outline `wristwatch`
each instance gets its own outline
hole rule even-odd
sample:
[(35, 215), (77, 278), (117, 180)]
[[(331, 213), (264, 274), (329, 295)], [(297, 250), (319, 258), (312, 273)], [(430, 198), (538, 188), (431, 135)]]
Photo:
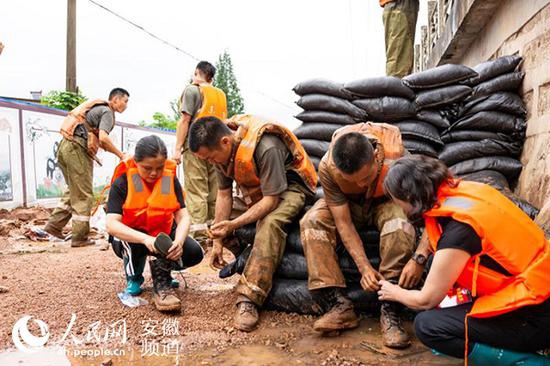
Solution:
[(423, 266), (424, 265), (425, 265), (427, 258), (422, 254), (414, 253), (411, 258), (414, 261), (419, 265)]

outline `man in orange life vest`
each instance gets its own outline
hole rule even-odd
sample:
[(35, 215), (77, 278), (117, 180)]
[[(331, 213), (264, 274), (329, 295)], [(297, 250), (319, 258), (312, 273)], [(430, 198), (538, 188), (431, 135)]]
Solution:
[[(362, 276), (361, 285), (366, 291), (375, 291), (379, 289), (378, 281), (382, 278), (397, 282), (406, 287), (413, 287), (418, 281), (423, 270), (423, 260), (428, 251), (425, 244), (414, 258), (415, 231), (400, 208), (385, 197), (382, 187), (383, 179), (391, 163), (404, 154), (404, 150), (399, 129), (388, 124), (362, 123), (341, 128), (335, 132), (329, 150), (319, 164), (319, 178), (325, 194), (304, 216), (300, 223), (301, 237), (308, 268), (308, 286), (314, 295), (324, 298), (331, 304), (331, 309), (313, 324), (314, 329), (321, 332), (327, 332), (357, 327), (359, 322), (351, 301), (342, 289), (347, 286), (339, 265), (337, 253), (346, 249), (353, 259)], [(410, 340), (402, 325), (397, 303), (382, 302), (380, 321), (384, 342), (387, 347), (402, 348), (409, 346)], [(380, 232), (380, 265), (377, 269), (370, 263), (356, 228), (374, 224)]]
[(72, 110), (63, 121), (60, 131), (63, 137), (57, 155), (58, 163), (68, 186), (44, 229), (47, 233), (60, 238), (64, 238), (62, 229), (72, 217), (72, 241), (71, 246), (76, 247), (92, 245), (93, 241), (88, 240), (90, 215), (93, 203), (93, 158), (97, 153), (99, 147), (115, 155), (122, 160), (125, 156), (116, 146), (109, 136), (115, 124), (115, 112), (123, 113), (127, 106), (129, 94), (125, 89), (115, 88), (110, 92), (108, 101), (98, 99), (87, 101)]
[[(196, 68), (192, 83), (185, 88), (181, 97), (180, 104), (181, 117), (177, 124), (176, 138), (177, 137), (173, 158), (178, 164), (183, 163), (185, 196), (186, 202), (193, 224), (201, 224), (213, 219), (214, 215), (216, 196), (218, 188), (214, 167), (209, 163), (198, 158), (191, 153), (187, 144), (187, 134), (190, 124), (202, 117), (213, 116), (223, 120), (227, 119), (227, 111), (226, 96), (221, 89), (211, 86), (216, 71), (213, 65), (205, 61), (200, 61)], [(194, 234), (199, 242), (203, 242), (206, 237), (205, 232), (199, 232)]]
[[(189, 137), (189, 149), (200, 158), (216, 164), (220, 185), (216, 204), (215, 221), (210, 233), (214, 240), (211, 265), (219, 269), (224, 265), (223, 254), (223, 247), (234, 230), (247, 224), (256, 222), (256, 234), (251, 252), (236, 290), (238, 294), (236, 315), (234, 319), (235, 327), (243, 331), (252, 331), (256, 326), (259, 319), (257, 308), (262, 305), (272, 287), (272, 277), (281, 260), (286, 242), (286, 226), (293, 221), (303, 208), (307, 197), (313, 197), (317, 179), (314, 166), (300, 143), (290, 130), (274, 122), (253, 115), (237, 115), (228, 120), (227, 124), (214, 117), (201, 118), (191, 126)], [(230, 220), (233, 201), (232, 188), (234, 180), (248, 208), (242, 215)], [(235, 127), (237, 131), (232, 131), (229, 126)]]

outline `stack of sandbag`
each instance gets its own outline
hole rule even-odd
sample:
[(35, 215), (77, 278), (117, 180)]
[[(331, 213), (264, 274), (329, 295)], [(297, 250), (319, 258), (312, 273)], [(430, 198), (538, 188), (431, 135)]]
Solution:
[[(273, 286), (269, 296), (264, 305), (265, 308), (269, 309), (307, 314), (320, 314), (328, 309), (322, 298), (317, 296), (309, 291), (307, 285), (308, 274), (306, 260), (300, 237), (300, 226), (296, 223), (289, 226), (285, 252), (273, 280)], [(343, 248), (338, 254), (340, 265), (348, 286), (346, 290), (358, 311), (371, 311), (377, 303), (377, 294), (362, 291), (359, 284), (361, 276), (352, 258)], [(224, 278), (237, 273), (242, 273), (251, 250), (256, 230), (254, 224), (236, 230), (236, 235), (242, 248), (246, 248), (235, 260), (220, 271), (220, 277)], [(379, 232), (374, 228), (368, 228), (359, 231), (367, 255), (373, 267), (378, 268), (379, 264)]]
[(302, 125), (294, 130), (295, 135), (299, 138), (312, 160), (317, 169), (320, 159), (328, 149), (328, 144), (331, 140), (332, 134), (339, 128), (345, 125), (354, 124), (358, 122), (363, 122), (367, 120), (367, 116), (365, 112), (350, 102), (350, 95), (342, 90), (343, 84), (323, 79), (311, 79), (298, 84), (292, 90), (301, 97), (296, 103), (305, 110), (294, 117), (303, 122)]
[(447, 164), (455, 174), (462, 175), (484, 170), (494, 170), (502, 173), (512, 184), (521, 172), (522, 165), (519, 159), (525, 137), (526, 123), (525, 119), (526, 111), (523, 101), (517, 92), (522, 81), (524, 73), (516, 71), (521, 61), (521, 56), (506, 56), (495, 60), (482, 63), (474, 68), (478, 75), (468, 82), (473, 88), (472, 94), (461, 106), (458, 119), (441, 135), (445, 145), (438, 157)]
[(457, 118), (460, 105), (472, 92), (472, 88), (461, 83), (474, 77), (478, 74), (472, 69), (462, 65), (447, 64), (403, 77), (403, 83), (415, 91), (415, 100), (416, 110), (415, 123), (408, 123), (400, 127), (404, 138), (404, 144), (408, 151), (414, 154), (422, 154), (437, 157), (444, 144), (440, 137), (441, 132), (448, 128)]

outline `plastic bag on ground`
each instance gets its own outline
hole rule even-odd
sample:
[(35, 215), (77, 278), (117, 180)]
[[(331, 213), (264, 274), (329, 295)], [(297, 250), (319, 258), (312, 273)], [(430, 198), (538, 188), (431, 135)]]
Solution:
[(333, 133), (338, 129), (344, 126), (344, 125), (324, 123), (305, 123), (300, 126), (293, 131), (295, 135), (298, 139), (310, 139), (330, 142), (332, 138)]
[(353, 104), (366, 111), (371, 121), (380, 122), (393, 122), (413, 118), (416, 114), (416, 107), (413, 101), (399, 97), (382, 97), (380, 98), (370, 98), (360, 99), (353, 101)]
[(331, 96), (320, 94), (309, 94), (301, 97), (296, 103), (305, 110), (316, 111), (320, 110), (333, 112), (347, 114), (360, 121), (367, 121), (367, 115), (364, 110), (343, 99)]
[(296, 85), (293, 89), (295, 93), (301, 96), (309, 94), (324, 94), (344, 99), (349, 99), (350, 95), (343, 90), (343, 83), (340, 83), (325, 79), (317, 78), (304, 81)]
[(357, 123), (357, 121), (352, 117), (346, 114), (338, 113), (323, 111), (303, 111), (294, 117), (305, 123), (331, 123), (344, 125)]
[(450, 166), (462, 161), (489, 156), (503, 156), (518, 157), (521, 151), (522, 145), (521, 141), (513, 142), (507, 142), (496, 140), (486, 140), (474, 141), (465, 141), (449, 143), (444, 146), (439, 155), (439, 159), (443, 161), (446, 165)]

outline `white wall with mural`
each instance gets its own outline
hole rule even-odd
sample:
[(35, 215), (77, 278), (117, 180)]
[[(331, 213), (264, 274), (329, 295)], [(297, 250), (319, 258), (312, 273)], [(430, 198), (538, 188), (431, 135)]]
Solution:
[[(11, 208), (25, 205), (30, 206), (38, 204), (48, 206), (54, 206), (66, 186), (60, 169), (57, 162), (57, 152), (61, 137), (59, 129), (66, 112), (45, 108), (32, 104), (18, 103), (0, 98), (0, 208)], [(175, 146), (175, 134), (170, 131), (148, 129), (124, 123), (118, 123), (110, 134), (115, 144), (125, 152), (133, 153), (137, 142), (140, 138), (153, 134), (159, 136), (166, 144), (170, 156)], [(102, 166), (94, 162), (94, 192), (99, 192), (109, 183), (114, 169), (119, 161), (117, 157), (100, 149), (98, 156)]]

